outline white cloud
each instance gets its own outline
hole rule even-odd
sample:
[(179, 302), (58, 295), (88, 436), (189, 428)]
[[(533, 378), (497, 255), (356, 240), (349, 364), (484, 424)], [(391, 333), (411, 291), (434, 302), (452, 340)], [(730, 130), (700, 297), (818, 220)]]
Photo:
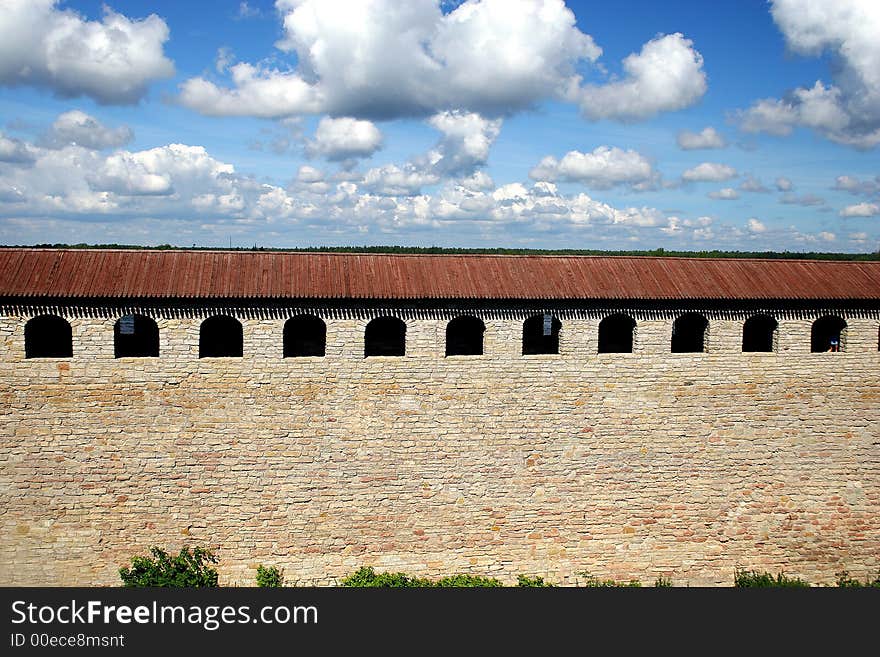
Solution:
[(245, 19), (257, 17), (261, 16), (261, 12), (259, 8), (250, 6), (248, 2), (242, 1), (239, 5), (237, 16), (237, 18), (241, 19)]
[(717, 191), (710, 192), (707, 197), (717, 200), (735, 200), (740, 198), (739, 193), (735, 189), (731, 188), (724, 188)]
[(845, 175), (837, 176), (833, 189), (841, 191), (846, 191), (855, 195), (873, 195), (880, 192), (880, 176), (872, 180), (861, 180), (857, 177)]
[(760, 219), (756, 219), (753, 217), (749, 219), (746, 225), (751, 233), (763, 233), (767, 232), (767, 228), (764, 224)]
[(750, 218), (747, 223), (747, 227), (750, 232), (755, 233), (763, 233), (767, 231), (767, 228), (765, 224), (756, 218)]
[[(497, 187), (482, 169), (458, 179), (442, 179), (427, 156), (401, 165), (391, 164), (360, 173), (355, 168), (328, 173), (315, 166), (300, 166), (286, 188), (260, 182), (211, 155), (200, 145), (171, 144), (145, 150), (101, 151), (70, 144), (52, 148), (19, 141), (14, 147), (31, 154), (31, 161), (0, 163), (0, 239), (13, 242), (54, 240), (128, 241), (220, 244), (237, 235), (237, 244), (303, 244), (358, 239), (381, 241), (386, 233), (389, 239), (433, 243), (466, 235), (490, 245), (505, 237), (521, 244), (597, 244), (621, 249), (636, 243), (678, 246), (753, 247), (756, 239), (779, 243), (822, 243), (823, 236), (760, 230), (761, 224), (750, 223), (750, 229), (713, 222), (712, 217), (673, 217), (651, 206), (616, 206), (582, 193), (562, 193), (552, 181), (513, 182)], [(476, 160), (483, 149), (475, 147), (471, 152)]]
[(153, 196), (176, 195), (176, 199), (190, 199), (201, 209), (207, 209), (206, 198), (221, 199), (239, 196), (235, 189), (234, 166), (216, 160), (208, 154), (204, 147), (178, 144), (164, 146), (137, 152), (117, 151), (106, 157), (99, 167), (84, 175), (89, 187), (96, 192), (111, 192), (117, 196)]
[(488, 120), (475, 113), (451, 112), (442, 112), (428, 119), (427, 123), (442, 133), (441, 138), (432, 149), (401, 166), (390, 164), (368, 170), (360, 182), (367, 189), (377, 194), (389, 196), (412, 196), (421, 194), (422, 187), (438, 184), (444, 179), (457, 178), (457, 185), (470, 189), (479, 189), (492, 185), (491, 178), (477, 169), (486, 164), (491, 146), (499, 134), (502, 120)]
[(98, 119), (78, 110), (72, 110), (59, 115), (52, 124), (43, 139), (45, 145), (52, 148), (59, 148), (69, 145), (78, 145), (88, 149), (99, 150), (120, 147), (132, 140), (134, 136), (130, 128), (126, 126), (110, 128), (102, 124)]
[(680, 148), (684, 150), (711, 149), (717, 149), (724, 148), (727, 144), (723, 136), (718, 133), (713, 127), (707, 127), (698, 133), (685, 130), (678, 133), (677, 138), (677, 143)]
[[(529, 231), (566, 230), (593, 227), (601, 231), (653, 230), (665, 224), (665, 216), (651, 207), (617, 208), (583, 194), (563, 195), (551, 182), (538, 182), (530, 187), (516, 182), (495, 188), (490, 177), (480, 170), (457, 181), (442, 182), (435, 172), (417, 169), (412, 163), (374, 168), (361, 176), (351, 171), (340, 173), (350, 179), (333, 183), (318, 167), (300, 166), (288, 190), (239, 174), (232, 165), (214, 158), (201, 146), (173, 144), (140, 151), (117, 150), (109, 153), (69, 144), (54, 149), (21, 143), (21, 147), (33, 152), (33, 161), (27, 166), (11, 163), (0, 165), (0, 232), (11, 217), (31, 217), (32, 226), (40, 222), (39, 217), (53, 217), (53, 221), (69, 222), (176, 221), (180, 236), (193, 230), (182, 226), (190, 221), (213, 235), (223, 230), (222, 226), (320, 226), (320, 230), (392, 232), (423, 228), (437, 228), (457, 221), (469, 226), (518, 225)], [(421, 192), (426, 186), (438, 186), (430, 195)]]
[(364, 187), (374, 193), (389, 196), (410, 196), (420, 194), (422, 187), (436, 184), (440, 182), (440, 178), (435, 174), (421, 170), (411, 164), (406, 165), (402, 168), (393, 164), (371, 169), (364, 175), (362, 183)]
[(231, 89), (222, 88), (203, 78), (192, 78), (182, 83), (179, 99), (182, 104), (203, 114), (217, 116), (252, 116), (262, 118), (279, 118), (301, 113), (321, 113), (324, 109), (317, 91), (298, 75), (274, 69), (261, 69), (247, 63), (239, 63), (228, 67), (235, 87)]
[(133, 20), (106, 7), (101, 21), (87, 21), (74, 11), (57, 9), (58, 0), (4, 0), (0, 18), (0, 84), (46, 87), (62, 97), (88, 96), (103, 104), (131, 104), (143, 97), (152, 81), (174, 75), (174, 64), (164, 55), (163, 44), (169, 39), (169, 28), (156, 14), (141, 20)]
[(215, 69), (218, 73), (222, 73), (226, 72), (235, 60), (235, 56), (232, 50), (228, 47), (225, 46), (218, 48), (216, 57), (215, 58)]
[(746, 192), (755, 193), (766, 193), (770, 191), (760, 180), (750, 175), (748, 175), (744, 181), (739, 185), (739, 189)]
[(581, 109), (586, 118), (594, 120), (611, 118), (625, 120), (642, 119), (664, 111), (680, 110), (693, 104), (705, 94), (707, 86), (702, 57), (693, 47), (693, 42), (677, 33), (655, 38), (645, 44), (639, 54), (633, 53), (624, 59), (623, 68), (626, 74), (623, 79), (599, 86), (587, 85), (578, 91)]
[(428, 156), (436, 173), (444, 175), (466, 176), (472, 175), (476, 168), (487, 164), (491, 146), (498, 137), (502, 124), (502, 119), (488, 120), (475, 113), (453, 112), (448, 111), (436, 114), (428, 120), (429, 125), (441, 132), (443, 137), (432, 152)]
[(834, 188), (832, 189), (853, 192), (858, 191), (862, 183), (858, 178), (846, 175), (836, 177)]
[(793, 183), (788, 178), (782, 177), (778, 177), (775, 182), (775, 185), (778, 191), (783, 192), (788, 192), (793, 190)]
[(821, 240), (830, 242), (836, 240), (836, 236), (834, 233), (826, 231), (822, 231), (818, 233), (818, 236)]
[(721, 182), (735, 178), (738, 174), (734, 168), (723, 164), (705, 162), (685, 171), (682, 175), (682, 180), (686, 182)]
[(771, 15), (785, 38), (789, 49), (800, 55), (817, 56), (830, 51), (834, 64), (834, 84), (828, 85), (819, 80), (811, 87), (799, 87), (789, 92), (783, 99), (764, 98), (738, 114), (739, 125), (745, 132), (764, 132), (781, 136), (790, 134), (796, 125), (812, 128), (830, 140), (862, 149), (874, 148), (880, 141), (880, 41), (876, 38), (880, 30), (880, 4), (871, 0), (772, 0)]
[(369, 157), (382, 147), (382, 135), (378, 128), (371, 122), (347, 117), (341, 118), (323, 117), (317, 126), (314, 139), (307, 143), (306, 150), (310, 156), (319, 156), (331, 161), (339, 161), (354, 158), (362, 158)]
[(0, 193), (0, 215), (4, 215), (3, 202), (24, 202), (14, 212), (21, 214), (56, 217), (79, 216), (89, 221), (98, 220), (103, 216), (167, 216), (185, 219), (208, 209), (219, 214), (236, 213), (235, 207), (246, 208), (249, 202), (252, 206), (264, 186), (248, 178), (237, 175), (233, 166), (213, 158), (203, 147), (175, 144), (139, 151), (118, 150), (109, 153), (70, 143), (64, 145), (54, 144), (52, 148), (26, 144), (33, 158), (28, 166), (7, 164), (0, 167), (0, 189), (14, 189), (14, 195)]
[(306, 113), (317, 113), (375, 119), (431, 115), (443, 110), (462, 109), (493, 116), (531, 107), (542, 98), (560, 98), (578, 82), (575, 70), (580, 61), (594, 62), (602, 52), (589, 36), (576, 28), (574, 15), (561, 0), (468, 0), (444, 16), (434, 0), (373, 0), (366, 2), (315, 0), (279, 0), (275, 3), (283, 22), (284, 36), (275, 46), (296, 56), (297, 68), (289, 70), (240, 63), (230, 68), (232, 87), (222, 87), (202, 77), (192, 78), (181, 84), (180, 103), (208, 115), (247, 115), (274, 118)]
[(848, 235), (849, 239), (854, 242), (859, 244), (863, 244), (867, 243), (868, 239), (868, 234), (865, 232), (855, 232)]
[(0, 131), (0, 162), (23, 164), (33, 162), (36, 158), (36, 154), (35, 150), (31, 145), (16, 138), (6, 136)]
[(841, 217), (871, 217), (880, 215), (880, 204), (865, 202), (847, 206), (839, 212)]
[(653, 184), (658, 177), (650, 161), (635, 150), (625, 150), (615, 147), (601, 146), (589, 153), (570, 151), (560, 161), (551, 156), (544, 157), (539, 164), (530, 171), (529, 175), (533, 180), (578, 182), (596, 189), (607, 189), (619, 185), (627, 185), (637, 189), (643, 189)]
[(660, 231), (671, 236), (681, 237), (686, 233), (685, 229), (692, 229), (694, 237), (701, 238), (711, 237), (712, 233), (711, 225), (714, 223), (714, 218), (707, 216), (701, 216), (694, 220), (690, 219), (685, 219), (675, 216), (671, 216), (666, 219), (666, 225), (661, 227)]
[(806, 206), (804, 207), (824, 205), (825, 201), (824, 199), (811, 193), (799, 195), (788, 193), (779, 198), (779, 202), (783, 204)]
[(313, 167), (306, 165), (304, 165), (299, 168), (296, 178), (299, 182), (312, 183), (320, 182), (324, 180), (324, 173)]

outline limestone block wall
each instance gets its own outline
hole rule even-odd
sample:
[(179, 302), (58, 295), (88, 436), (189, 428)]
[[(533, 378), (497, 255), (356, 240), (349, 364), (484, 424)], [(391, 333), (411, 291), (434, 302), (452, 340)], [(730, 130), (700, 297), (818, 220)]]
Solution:
[[(252, 584), (257, 563), (279, 565), (293, 582), (329, 585), (365, 564), (430, 576), (462, 572), (493, 575), (511, 583), (520, 572), (574, 585), (585, 570), (598, 576), (651, 581), (662, 574), (680, 585), (730, 585), (737, 566), (800, 575), (814, 582), (830, 582), (841, 568), (861, 577), (880, 570), (880, 317), (875, 310), (836, 310), (848, 322), (845, 353), (810, 353), (810, 323), (827, 311), (771, 309), (779, 321), (776, 353), (741, 353), (743, 311), (706, 310), (710, 323), (706, 353), (671, 354), (669, 335), (679, 308), (630, 309), (637, 322), (634, 354), (598, 354), (598, 323), (610, 309), (557, 309), (562, 324), (559, 355), (521, 356), (522, 320), (533, 312), (519, 307), (469, 310), (485, 321), (484, 356), (445, 357), (445, 324), (459, 312), (452, 308), (275, 308), (6, 306), (0, 309), (0, 529), (0, 585), (115, 585), (120, 567), (155, 544), (175, 551), (186, 544), (213, 547), (220, 557), (221, 584)], [(51, 311), (68, 318), (73, 330), (73, 358), (25, 359), (23, 330), (27, 318)], [(153, 316), (160, 329), (160, 357), (114, 359), (112, 326), (128, 311)], [(327, 323), (327, 350), (324, 358), (281, 358), (284, 320), (305, 310), (321, 315)], [(199, 324), (217, 311), (240, 318), (244, 333), (244, 358), (198, 359)], [(392, 313), (407, 321), (407, 356), (363, 358), (363, 331), (371, 317)]]

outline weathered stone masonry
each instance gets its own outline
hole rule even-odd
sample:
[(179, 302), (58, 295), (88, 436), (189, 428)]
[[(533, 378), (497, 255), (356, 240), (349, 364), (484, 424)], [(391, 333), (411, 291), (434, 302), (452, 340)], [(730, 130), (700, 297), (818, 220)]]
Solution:
[[(460, 311), (452, 303), (378, 306), (340, 302), (321, 305), (66, 305), (49, 308), (14, 303), (0, 309), (0, 401), (2, 407), (0, 584), (116, 585), (119, 567), (154, 544), (172, 549), (197, 544), (218, 549), (223, 584), (252, 584), (257, 563), (281, 565), (289, 578), (303, 584), (331, 584), (363, 564), (432, 576), (460, 572), (494, 575), (512, 582), (518, 573), (541, 574), (558, 583), (574, 583), (580, 570), (620, 579), (670, 576), (676, 584), (730, 584), (735, 566), (780, 571), (827, 583), (843, 568), (860, 577), (880, 569), (880, 317), (874, 308), (834, 307), (848, 324), (845, 353), (810, 353), (810, 323), (827, 308), (766, 307), (779, 321), (777, 353), (741, 353), (742, 323), (755, 309), (704, 308), (710, 323), (706, 354), (672, 354), (669, 345), (672, 321), (684, 308), (672, 304), (624, 308), (638, 321), (634, 354), (597, 354), (597, 326), (612, 309), (586, 304), (553, 308), (562, 323), (559, 355), (521, 356), (522, 321), (535, 310), (513, 304), (468, 308), (485, 322), (484, 356), (444, 357), (445, 324)], [(74, 329), (72, 359), (24, 359), (25, 321), (49, 310), (67, 318)], [(134, 311), (155, 317), (160, 329), (160, 358), (113, 359), (113, 325), (120, 316)], [(244, 358), (198, 359), (199, 323), (218, 310), (239, 317), (244, 327)], [(313, 312), (327, 321), (327, 357), (282, 359), (283, 321), (300, 312)], [(392, 313), (407, 321), (406, 357), (363, 358), (363, 329), (371, 317)]]

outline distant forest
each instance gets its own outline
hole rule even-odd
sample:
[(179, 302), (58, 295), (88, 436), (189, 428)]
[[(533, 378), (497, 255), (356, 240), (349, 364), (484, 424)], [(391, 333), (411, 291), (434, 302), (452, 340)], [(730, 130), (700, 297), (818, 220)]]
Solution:
[[(598, 256), (634, 256), (716, 258), (808, 259), (821, 260), (880, 261), (880, 251), (872, 253), (789, 252), (761, 251), (674, 251), (661, 248), (649, 250), (544, 249), (508, 248), (468, 248), (389, 246), (331, 246), (290, 248), (250, 247), (181, 247), (164, 244), (156, 246), (147, 246), (116, 244), (35, 244), (27, 248), (170, 250), (261, 252), (324, 252), (347, 253), (412, 254), (480, 254), (503, 255), (575, 255)], [(6, 244), (0, 248), (14, 248)]]

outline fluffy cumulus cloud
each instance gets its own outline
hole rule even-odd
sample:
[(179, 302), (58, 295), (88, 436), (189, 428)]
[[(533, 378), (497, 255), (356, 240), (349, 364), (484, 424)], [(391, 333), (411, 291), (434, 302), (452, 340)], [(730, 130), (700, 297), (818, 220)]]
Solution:
[(737, 172), (734, 168), (724, 164), (705, 162), (685, 171), (682, 175), (683, 182), (723, 182), (737, 177)]
[(626, 120), (642, 119), (664, 111), (680, 110), (693, 104), (705, 94), (707, 86), (702, 57), (693, 47), (693, 42), (677, 33), (658, 37), (645, 44), (640, 52), (631, 54), (623, 60), (624, 78), (604, 85), (587, 85), (577, 91), (582, 112), (587, 118), (595, 120), (608, 118)]
[(458, 184), (473, 189), (481, 189), (492, 186), (491, 178), (479, 169), (487, 163), (491, 146), (499, 134), (502, 123), (501, 119), (488, 120), (475, 113), (469, 113), (448, 111), (439, 113), (429, 118), (426, 122), (441, 133), (441, 138), (433, 148), (401, 166), (390, 164), (368, 170), (363, 178), (362, 184), (374, 193), (389, 196), (410, 196), (420, 194), (423, 187), (435, 185), (447, 179), (457, 180)]
[[(372, 239), (421, 240), (420, 235), (468, 235), (492, 244), (502, 235), (530, 244), (537, 238), (563, 247), (579, 240), (621, 248), (635, 243), (726, 246), (745, 245), (761, 228), (751, 222), (748, 229), (723, 224), (710, 217), (671, 216), (649, 205), (619, 207), (585, 193), (562, 192), (552, 179), (498, 185), (481, 169), (498, 127), (492, 121), (462, 113), (436, 115), (430, 122), (441, 134), (434, 148), (404, 164), (390, 164), (361, 171), (357, 166), (326, 171), (317, 163), (300, 166), (286, 186), (265, 183), (243, 173), (196, 144), (169, 144), (148, 149), (97, 148), (113, 141), (108, 138), (84, 146), (83, 139), (29, 142), (0, 135), (0, 237), (14, 242), (39, 241), (40, 229), (70, 241), (187, 241), (216, 244), (238, 235), (241, 243), (260, 238), (272, 244), (332, 241), (370, 235)], [(599, 176), (576, 157), (564, 166), (561, 159), (552, 172), (558, 181), (577, 175)], [(821, 242), (826, 237), (795, 232), (767, 231), (770, 235), (799, 242)], [(98, 136), (111, 129), (98, 123), (59, 117), (56, 126), (90, 126)], [(614, 175), (597, 179), (599, 186), (618, 184)]]
[(677, 143), (680, 148), (684, 150), (713, 149), (719, 149), (724, 148), (727, 144), (723, 136), (710, 126), (697, 133), (685, 130), (678, 133), (677, 138)]
[(36, 157), (36, 150), (29, 144), (17, 138), (6, 136), (0, 131), (0, 162), (18, 164), (28, 164), (34, 161)]
[(132, 140), (134, 135), (131, 129), (127, 126), (107, 127), (97, 119), (79, 110), (72, 110), (59, 115), (49, 129), (43, 139), (45, 145), (55, 148), (59, 148), (69, 145), (77, 145), (90, 149), (99, 150), (120, 147)]
[(371, 122), (347, 117), (337, 118), (323, 117), (316, 128), (314, 139), (309, 141), (306, 146), (307, 153), (311, 156), (319, 156), (332, 161), (339, 161), (348, 159), (369, 157), (382, 147), (382, 135), (378, 128)]
[(120, 140), (101, 136), (106, 128), (97, 123), (85, 132), (95, 139), (86, 145), (80, 140), (61, 141), (55, 128), (71, 125), (79, 129), (83, 121), (69, 121), (69, 116), (61, 115), (47, 134), (60, 139), (42, 144), (24, 144), (30, 156), (28, 164), (0, 162), (0, 216), (31, 216), (76, 217), (89, 221), (118, 217), (167, 217), (186, 220), (204, 213), (213, 217), (234, 216), (258, 216), (258, 199), (273, 188), (236, 173), (234, 167), (211, 156), (204, 147), (179, 144), (171, 144), (141, 151), (98, 149)]
[[(216, 158), (200, 145), (172, 144), (144, 150), (99, 150), (74, 142), (41, 145), (4, 138), (0, 171), (0, 218), (5, 221), (52, 216), (53, 221), (118, 224), (125, 221), (176, 221), (182, 234), (189, 234), (188, 223), (219, 231), (221, 226), (259, 225), (265, 227), (308, 226), (347, 231), (375, 230), (382, 233), (442, 226), (452, 222), (467, 226), (522, 226), (526, 230), (566, 230), (593, 227), (598, 230), (621, 231), (658, 229), (668, 223), (662, 212), (649, 207), (618, 208), (583, 194), (563, 195), (552, 182), (540, 181), (528, 186), (516, 183), (496, 187), (489, 176), (478, 169), (463, 178), (442, 180), (429, 167), (421, 169), (412, 163), (379, 167), (363, 173), (342, 170), (330, 176), (315, 166), (301, 166), (287, 188), (264, 183), (237, 172), (233, 166)], [(472, 161), (480, 161), (486, 146), (460, 146), (468, 139), (454, 139), (446, 153), (468, 152)], [(450, 135), (460, 134), (441, 119), (436, 121), (441, 132), (440, 149)], [(435, 185), (433, 192), (424, 193), (427, 185)], [(459, 127), (456, 117), (444, 117)]]
[(739, 190), (752, 193), (766, 193), (770, 191), (760, 180), (751, 175), (747, 175), (744, 181), (739, 186)]
[(790, 134), (796, 125), (811, 128), (833, 141), (863, 149), (872, 148), (880, 142), (880, 39), (880, 3), (870, 0), (772, 0), (771, 13), (790, 50), (800, 55), (815, 56), (830, 52), (834, 64), (832, 85), (818, 80), (811, 86), (797, 87), (781, 99), (769, 98), (760, 100), (738, 115), (741, 128), (748, 132), (764, 132), (782, 136)]
[(392, 164), (371, 169), (365, 173), (362, 183), (365, 188), (376, 194), (388, 196), (409, 196), (419, 194), (424, 186), (434, 185), (440, 182), (439, 176), (428, 171), (423, 170), (412, 164), (407, 164), (402, 167)]
[(282, 51), (296, 56), (297, 66), (292, 70), (240, 63), (230, 67), (232, 87), (222, 87), (204, 78), (192, 78), (181, 85), (180, 102), (205, 114), (279, 117), (305, 113), (317, 113), (375, 119), (430, 115), (446, 109), (467, 109), (491, 116), (529, 107), (544, 97), (559, 97), (576, 82), (575, 68), (580, 61), (594, 61), (602, 52), (589, 36), (576, 28), (574, 15), (561, 0), (502, 0), (466, 1), (445, 15), (434, 0), (370, 0), (365, 2), (350, 0), (278, 0), (275, 5), (283, 21), (283, 38), (275, 45)]
[(779, 199), (780, 203), (790, 205), (798, 205), (806, 207), (825, 205), (825, 200), (814, 194), (810, 193), (799, 195), (791, 193), (786, 193)]
[(736, 189), (729, 188), (722, 188), (721, 190), (710, 192), (707, 197), (717, 200), (736, 200), (740, 198), (740, 196)]
[(652, 187), (655, 183), (658, 176), (649, 160), (635, 150), (623, 150), (616, 147), (600, 146), (591, 152), (569, 151), (560, 161), (550, 155), (546, 157), (528, 174), (532, 179), (542, 181), (552, 181), (577, 182), (596, 189), (607, 189), (620, 185), (625, 185), (640, 191)]
[(750, 218), (747, 223), (747, 227), (750, 233), (763, 233), (767, 231), (766, 225), (757, 218)]
[(101, 21), (88, 21), (72, 10), (60, 8), (58, 0), (4, 0), (0, 12), (0, 85), (31, 85), (47, 88), (64, 97), (88, 96), (102, 104), (131, 104), (143, 97), (151, 81), (172, 76), (174, 65), (164, 54), (163, 47), (169, 36), (169, 28), (156, 14), (143, 19), (131, 19), (105, 6)]
[(429, 116), (454, 109), (494, 118), (530, 108), (549, 98), (579, 103), (586, 118), (642, 119), (663, 111), (678, 110), (694, 103), (707, 91), (701, 56), (682, 34), (658, 36), (623, 61), (624, 78), (585, 86), (578, 69), (597, 62), (602, 52), (591, 36), (577, 29), (574, 13), (560, 0), (466, 0), (444, 14), (439, 0), (276, 0), (276, 8), (283, 24), (283, 37), (274, 44), (296, 64), (287, 66), (241, 62), (228, 67), (229, 85), (204, 77), (189, 78), (180, 85), (179, 102), (206, 115), (243, 115), (272, 118), (319, 113), (373, 120)]
[(840, 191), (845, 191), (855, 195), (862, 195), (871, 196), (880, 193), (880, 176), (875, 177), (873, 180), (862, 180), (855, 176), (843, 175), (837, 177), (834, 184), (833, 189)]
[(839, 213), (841, 217), (872, 217), (880, 215), (880, 204), (863, 202), (858, 204), (850, 205), (842, 209)]
[(442, 134), (442, 139), (428, 156), (432, 163), (433, 170), (440, 174), (456, 176), (471, 176), (477, 168), (487, 163), (490, 149), (501, 131), (502, 119), (489, 120), (477, 114), (454, 111), (444, 111), (429, 118), (428, 123)]
[(783, 177), (778, 177), (775, 182), (776, 189), (781, 192), (788, 192), (793, 190), (794, 186), (791, 180), (787, 178)]
[(679, 239), (685, 237), (690, 230), (691, 236), (697, 240), (703, 240), (708, 239), (714, 236), (712, 225), (714, 221), (713, 217), (704, 216), (693, 219), (681, 218), (676, 216), (672, 216), (667, 218), (665, 225), (660, 228), (661, 232)]

